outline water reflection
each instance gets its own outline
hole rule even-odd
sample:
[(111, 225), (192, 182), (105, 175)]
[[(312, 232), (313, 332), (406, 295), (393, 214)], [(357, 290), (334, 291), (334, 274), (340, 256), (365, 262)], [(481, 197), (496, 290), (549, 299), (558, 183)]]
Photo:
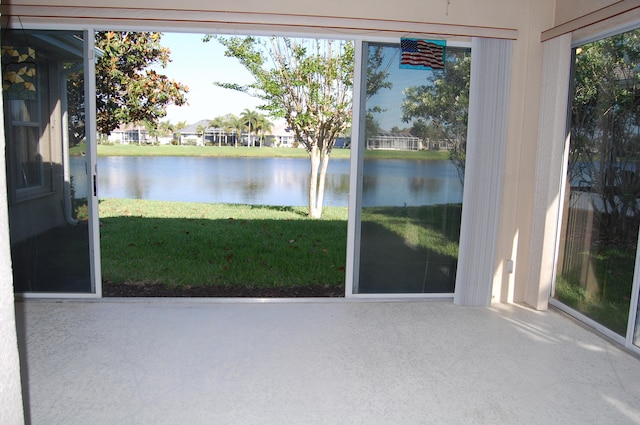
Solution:
[(409, 179), (408, 186), (410, 192), (414, 194), (418, 195), (423, 192), (432, 193), (436, 193), (441, 189), (443, 185), (443, 181), (441, 179), (431, 178), (424, 178), (414, 177)]
[[(308, 204), (309, 162), (307, 158), (210, 158), (175, 157), (99, 157), (98, 162), (99, 177), (98, 182), (99, 198), (126, 198), (195, 202), (258, 204), (289, 206), (304, 206)], [(462, 187), (458, 179), (455, 168), (449, 161), (424, 161), (404, 160), (382, 161), (365, 161), (363, 176), (363, 206), (422, 205), (462, 202)], [(331, 159), (326, 180), (325, 206), (344, 206), (348, 205), (349, 183), (349, 159)], [(71, 169), (78, 177), (74, 179), (78, 196), (86, 196), (87, 190), (85, 180), (79, 176), (85, 172), (81, 158), (72, 158)]]

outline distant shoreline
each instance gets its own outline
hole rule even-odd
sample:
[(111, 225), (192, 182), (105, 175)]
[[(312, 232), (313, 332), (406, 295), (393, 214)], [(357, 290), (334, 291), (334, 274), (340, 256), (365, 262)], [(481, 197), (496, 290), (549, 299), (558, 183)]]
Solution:
[[(174, 156), (197, 157), (268, 157), (291, 158), (308, 158), (307, 152), (303, 149), (298, 148), (252, 147), (241, 146), (237, 147), (227, 146), (220, 147), (216, 146), (186, 146), (164, 145), (159, 146), (117, 145), (107, 145), (99, 144), (97, 152), (98, 156)], [(447, 160), (449, 156), (448, 151), (411, 151), (389, 150), (370, 150), (365, 152), (366, 157), (372, 159), (434, 160)], [(332, 159), (350, 159), (350, 149), (334, 148), (331, 154)], [(86, 154), (86, 146), (79, 145), (70, 149), (70, 155), (78, 156)]]

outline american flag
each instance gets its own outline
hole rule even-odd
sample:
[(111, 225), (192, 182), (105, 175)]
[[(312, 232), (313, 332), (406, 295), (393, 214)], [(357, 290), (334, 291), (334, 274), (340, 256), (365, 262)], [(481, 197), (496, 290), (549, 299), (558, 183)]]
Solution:
[(444, 69), (444, 60), (445, 42), (441, 41), (433, 41), (405, 38), (401, 38), (401, 58), (400, 67), (405, 68), (432, 69), (437, 70)]

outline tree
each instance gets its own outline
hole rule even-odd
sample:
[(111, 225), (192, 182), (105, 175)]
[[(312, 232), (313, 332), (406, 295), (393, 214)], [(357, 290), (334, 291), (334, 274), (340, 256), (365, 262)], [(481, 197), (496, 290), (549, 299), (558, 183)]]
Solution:
[[(449, 49), (447, 53), (444, 71), (434, 71), (427, 85), (409, 87), (405, 91), (402, 109), (404, 122), (410, 122), (414, 119), (423, 120), (431, 129), (430, 134), (437, 138), (446, 140), (454, 147), (450, 149), (449, 158), (455, 165), (460, 179), (463, 184), (465, 166), (470, 80), (471, 59), (470, 51)], [(420, 128), (424, 132), (421, 122)]]
[(337, 138), (350, 124), (351, 114), (354, 52), (352, 43), (346, 41), (298, 39), (274, 37), (267, 39), (248, 37), (215, 37), (226, 49), (225, 56), (236, 58), (254, 76), (255, 82), (246, 86), (227, 83), (215, 83), (220, 86), (241, 91), (262, 99), (266, 104), (260, 108), (268, 111), (274, 118), (284, 118), (288, 126), (293, 130), (296, 140), (306, 148), (311, 162), (311, 175), (309, 189), (309, 217), (321, 218), (326, 172), (331, 152)]
[(238, 148), (237, 147), (238, 141), (241, 140), (242, 135), (242, 131), (244, 127), (244, 122), (241, 118), (234, 115), (230, 115), (227, 122), (228, 127), (230, 130), (235, 132), (234, 143), (234, 147)]
[(640, 211), (638, 201), (640, 194), (640, 138), (639, 134), (640, 116), (640, 29), (587, 44), (576, 50), (574, 96), (571, 112), (571, 140), (569, 152), (569, 182), (574, 189), (595, 193), (601, 201), (596, 216), (601, 229), (600, 235), (601, 243), (623, 244), (629, 242), (635, 247)]
[(367, 110), (365, 117), (365, 138), (368, 139), (375, 136), (379, 135), (382, 129), (380, 127), (379, 122), (375, 119), (374, 112)]
[(188, 125), (186, 121), (179, 121), (178, 123), (174, 125), (172, 130), (170, 131), (173, 131), (173, 140), (175, 141), (177, 137), (178, 141), (176, 142), (181, 143), (180, 130), (181, 130), (187, 127), (187, 125)]
[[(170, 50), (160, 44), (162, 33), (151, 32), (104, 31), (95, 33), (95, 45), (101, 52), (96, 61), (96, 98), (97, 130), (103, 134), (109, 134), (121, 124), (137, 122), (147, 122), (157, 124), (159, 119), (166, 115), (166, 107), (171, 104), (180, 105), (185, 104), (188, 87), (157, 72), (154, 67), (164, 68), (170, 60)], [(75, 73), (73, 84), (68, 85), (68, 95), (75, 105), (84, 105), (83, 81), (84, 73)], [(70, 129), (72, 142), (84, 139), (84, 112), (78, 111)], [(73, 127), (74, 122), (83, 124)]]
[(225, 144), (228, 144), (229, 142), (228, 138), (231, 133), (235, 130), (234, 124), (234, 120), (238, 118), (233, 115), (234, 114), (226, 114), (223, 118), (223, 129), (225, 133)]
[(196, 134), (202, 138), (201, 146), (205, 146), (205, 141), (206, 127), (203, 125), (198, 125), (196, 129)]
[(271, 131), (273, 127), (273, 123), (267, 119), (268, 118), (260, 113), (256, 126), (256, 130), (259, 135), (260, 147), (262, 147), (265, 141), (265, 137), (267, 132)]
[(241, 113), (240, 117), (242, 120), (244, 125), (248, 131), (248, 135), (247, 146), (255, 146), (255, 139), (252, 143), (252, 131), (256, 129), (260, 115), (256, 111), (252, 111), (248, 109), (246, 109)]
[[(390, 60), (385, 64), (384, 46), (376, 45), (370, 47), (368, 56), (367, 73), (366, 98), (367, 102), (382, 89), (391, 89), (393, 86), (392, 82), (388, 80), (388, 70), (391, 64)], [(379, 124), (374, 114), (385, 112), (385, 109), (377, 106), (367, 109), (365, 117), (365, 138), (376, 136), (380, 133), (381, 129)]]
[[(67, 99), (67, 109), (69, 125), (68, 129), (69, 143), (70, 147), (76, 146), (84, 140), (85, 136), (85, 123), (86, 117), (84, 105), (84, 70), (80, 69), (81, 70), (71, 71), (67, 78), (66, 85)], [(71, 68), (75, 64), (69, 64), (64, 67)]]
[[(159, 124), (149, 121), (144, 121), (143, 124), (146, 130), (148, 135), (153, 138), (153, 140), (152, 144), (154, 145), (159, 144), (158, 138), (160, 134)], [(140, 146), (140, 139), (139, 137), (138, 143)]]
[(160, 135), (164, 136), (168, 136), (171, 135), (174, 130), (175, 126), (168, 120), (164, 121), (161, 121), (159, 125)]
[(220, 116), (219, 116), (210, 121), (209, 122), (209, 126), (215, 128), (217, 132), (218, 136), (218, 146), (221, 146), (221, 137), (220, 133), (225, 130), (222, 129), (225, 125), (225, 121), (224, 117)]

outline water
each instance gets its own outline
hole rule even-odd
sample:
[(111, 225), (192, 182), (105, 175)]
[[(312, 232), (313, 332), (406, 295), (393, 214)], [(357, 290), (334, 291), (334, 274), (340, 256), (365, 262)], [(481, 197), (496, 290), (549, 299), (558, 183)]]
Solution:
[[(98, 197), (103, 198), (125, 198), (193, 202), (257, 204), (291, 206), (308, 206), (308, 194), (310, 161), (305, 158), (235, 158), (162, 157), (98, 157)], [(448, 161), (375, 160), (366, 161), (363, 176), (363, 206), (424, 205), (462, 202), (462, 188), (454, 166)], [(324, 202), (324, 206), (344, 206), (348, 205), (349, 181), (349, 159), (331, 159), (328, 169)], [(77, 196), (84, 197), (87, 193), (87, 180), (82, 178), (85, 158), (73, 157), (70, 164)]]

